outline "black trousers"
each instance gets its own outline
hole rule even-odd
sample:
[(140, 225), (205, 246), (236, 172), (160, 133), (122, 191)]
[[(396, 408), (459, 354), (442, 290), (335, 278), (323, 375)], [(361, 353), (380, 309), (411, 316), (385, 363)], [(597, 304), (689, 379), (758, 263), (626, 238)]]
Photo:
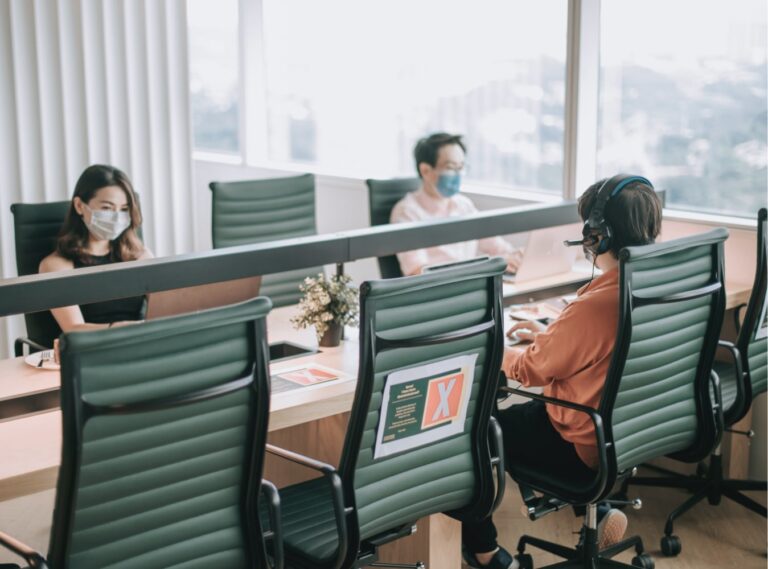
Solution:
[[(502, 427), (506, 465), (521, 461), (540, 465), (544, 469), (572, 471), (579, 470), (593, 473), (589, 467), (580, 460), (573, 444), (564, 440), (551, 424), (543, 402), (534, 400), (523, 404), (515, 405), (499, 411), (497, 417)], [(467, 550), (472, 553), (480, 553), (492, 551), (497, 547), (497, 531), (491, 516), (480, 522), (462, 524), (462, 541)]]

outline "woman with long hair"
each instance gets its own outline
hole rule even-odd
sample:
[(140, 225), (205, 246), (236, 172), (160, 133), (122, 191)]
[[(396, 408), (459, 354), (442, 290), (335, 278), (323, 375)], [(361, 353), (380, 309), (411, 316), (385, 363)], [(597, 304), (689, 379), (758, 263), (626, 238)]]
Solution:
[[(42, 260), (38, 271), (42, 273), (135, 260), (151, 258), (153, 254), (143, 245), (136, 231), (141, 223), (141, 216), (131, 182), (125, 173), (114, 167), (106, 165), (92, 165), (85, 169), (76, 184), (70, 207), (58, 238), (55, 251)], [(145, 299), (141, 296), (75, 306), (70, 306), (52, 309), (52, 314), (63, 331), (103, 328), (138, 321), (143, 318)]]

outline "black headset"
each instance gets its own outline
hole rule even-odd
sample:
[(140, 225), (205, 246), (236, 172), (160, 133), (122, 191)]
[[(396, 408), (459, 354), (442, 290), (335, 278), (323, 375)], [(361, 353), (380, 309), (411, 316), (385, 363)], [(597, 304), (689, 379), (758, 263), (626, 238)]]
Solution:
[(653, 189), (651, 182), (644, 177), (624, 174), (618, 174), (606, 180), (599, 189), (588, 218), (583, 225), (582, 231), (583, 239), (563, 242), (567, 246), (576, 246), (580, 245), (588, 249), (596, 256), (606, 252), (610, 248), (614, 230), (605, 218), (605, 208), (609, 199), (617, 195), (620, 191), (631, 183), (638, 182), (646, 185)]

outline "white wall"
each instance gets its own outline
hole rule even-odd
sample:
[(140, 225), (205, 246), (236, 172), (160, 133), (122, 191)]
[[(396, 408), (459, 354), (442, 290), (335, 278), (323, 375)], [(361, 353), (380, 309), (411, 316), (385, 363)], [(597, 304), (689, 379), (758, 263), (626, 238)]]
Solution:
[[(178, 254), (192, 250), (191, 147), (186, 7), (186, 0), (13, 0), (2, 0), (0, 10), (0, 279), (17, 276), (10, 204), (65, 200), (70, 198), (77, 178), (86, 166), (96, 163), (112, 164), (128, 173), (141, 197), (145, 242), (158, 255)], [(0, 358), (8, 355), (13, 338), (23, 334), (22, 317), (0, 318)]]

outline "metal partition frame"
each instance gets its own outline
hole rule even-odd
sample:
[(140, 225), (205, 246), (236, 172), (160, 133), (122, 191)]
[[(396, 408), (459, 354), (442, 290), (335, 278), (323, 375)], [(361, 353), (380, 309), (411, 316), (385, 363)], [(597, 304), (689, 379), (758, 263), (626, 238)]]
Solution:
[(266, 243), (225, 248), (197, 253), (0, 280), (0, 317), (46, 310), (57, 307), (103, 301), (186, 287), (327, 264), (345, 263), (367, 258), (394, 254), (403, 251), (581, 222), (574, 201), (564, 201), (556, 204), (534, 204), (494, 210), (456, 219), (387, 225), (345, 232), (274, 241)]

